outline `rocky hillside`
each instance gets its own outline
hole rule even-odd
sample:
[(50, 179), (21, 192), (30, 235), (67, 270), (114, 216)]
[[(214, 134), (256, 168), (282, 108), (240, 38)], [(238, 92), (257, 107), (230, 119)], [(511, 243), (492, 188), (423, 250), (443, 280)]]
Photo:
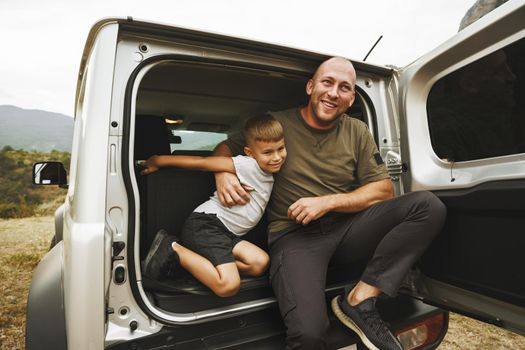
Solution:
[(509, 0), (477, 0), (473, 5), (467, 12), (461, 21), (459, 28), (461, 30), (466, 27), (493, 10)]

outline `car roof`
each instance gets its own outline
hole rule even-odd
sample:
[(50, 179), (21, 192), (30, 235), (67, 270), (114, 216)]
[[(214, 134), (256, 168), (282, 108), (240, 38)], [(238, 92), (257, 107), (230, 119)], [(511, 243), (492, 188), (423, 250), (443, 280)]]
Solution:
[[(77, 95), (84, 69), (98, 33), (104, 26), (115, 24), (119, 25), (119, 32), (124, 33), (142, 35), (146, 34), (150, 37), (176, 38), (201, 42), (221, 44), (231, 46), (233, 43), (237, 49), (243, 49), (258, 50), (312, 62), (312, 66), (315, 67), (321, 62), (330, 57), (332, 55), (266, 42), (258, 41), (240, 37), (235, 37), (213, 32), (197, 30), (173, 25), (147, 21), (137, 20), (131, 17), (123, 18), (113, 17), (115, 18), (105, 18), (98, 21), (93, 25), (87, 37), (82, 56), (79, 70), (77, 90)], [(380, 75), (391, 76), (393, 68), (372, 64), (349, 58), (352, 62), (357, 71), (364, 71)]]

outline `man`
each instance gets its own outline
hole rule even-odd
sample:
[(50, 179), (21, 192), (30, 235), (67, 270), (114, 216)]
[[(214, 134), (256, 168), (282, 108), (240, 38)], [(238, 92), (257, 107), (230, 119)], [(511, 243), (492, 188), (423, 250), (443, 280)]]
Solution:
[[(376, 146), (365, 124), (344, 114), (355, 100), (356, 73), (350, 61), (336, 56), (321, 64), (305, 88), (310, 100), (306, 106), (273, 114), (283, 125), (287, 141), (288, 159), (276, 177), (271, 200), (267, 209), (269, 222), (270, 278), (287, 330), (287, 348), (321, 349), (326, 347), (326, 332), (329, 326), (324, 292), (328, 262), (333, 256), (342, 255), (369, 261), (358, 283), (332, 302), (335, 314), (343, 323), (355, 331), (370, 349), (403, 349), (375, 311), (375, 300), (381, 294), (394, 297), (406, 273), (441, 229), (445, 216), (445, 206), (430, 192), (417, 192), (393, 198), (393, 186)], [(216, 173), (218, 195), (222, 203), (229, 206), (246, 203), (246, 193), (235, 177)], [(229, 155), (242, 151), (242, 138), (231, 138), (216, 148), (215, 155)], [(352, 190), (354, 184), (360, 184), (359, 188)]]

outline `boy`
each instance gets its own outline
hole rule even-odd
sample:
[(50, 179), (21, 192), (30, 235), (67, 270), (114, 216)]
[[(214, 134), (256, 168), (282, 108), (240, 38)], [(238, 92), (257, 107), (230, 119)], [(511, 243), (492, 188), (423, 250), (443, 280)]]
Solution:
[(170, 269), (180, 265), (219, 296), (226, 297), (236, 294), (240, 286), (240, 273), (252, 276), (259, 276), (268, 268), (269, 258), (266, 252), (255, 245), (240, 238), (257, 224), (261, 218), (269, 199), (274, 182), (272, 174), (278, 172), (286, 159), (286, 151), (282, 125), (273, 117), (267, 114), (250, 118), (245, 125), (246, 143), (244, 150), (246, 156), (226, 157), (170, 156), (152, 156), (144, 164), (143, 175), (157, 171), (160, 167), (171, 166), (217, 172), (228, 172), (236, 174), (242, 185), (249, 188), (250, 201), (246, 204), (226, 207), (221, 204), (216, 193), (209, 200), (197, 207), (184, 224), (180, 237), (181, 244), (172, 236), (168, 235), (164, 230), (158, 231), (143, 265), (144, 274), (155, 279), (168, 277)]

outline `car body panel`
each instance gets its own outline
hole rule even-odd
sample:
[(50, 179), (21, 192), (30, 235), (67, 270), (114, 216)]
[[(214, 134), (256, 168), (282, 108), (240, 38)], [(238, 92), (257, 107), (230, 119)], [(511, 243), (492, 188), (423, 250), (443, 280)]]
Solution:
[(107, 248), (106, 225), (106, 199), (110, 117), (112, 84), (118, 26), (107, 25), (99, 30), (89, 53), (86, 58), (87, 62), (80, 73), (82, 81), (79, 97), (76, 107), (70, 181), (64, 214), (64, 280), (66, 322), (68, 349), (104, 348), (106, 303), (105, 284), (110, 274), (109, 269), (111, 258), (111, 251)]
[[(41, 349), (52, 349), (63, 350), (67, 349), (66, 323), (65, 318), (63, 280), (63, 242), (59, 242), (53, 248), (41, 261), (33, 273), (33, 278), (29, 292), (27, 306), (26, 331), (25, 348), (34, 350)], [(49, 322), (50, 318), (54, 322)]]
[(525, 155), (521, 153), (458, 162), (439, 158), (433, 150), (427, 117), (429, 93), (438, 80), (494, 52), (498, 52), (524, 38), (525, 1), (510, 1), (465, 29), (436, 49), (402, 70), (400, 74), (400, 100), (402, 119), (402, 137), (408, 141), (403, 146), (403, 153), (410, 169), (405, 178), (405, 184), (410, 191), (431, 190), (440, 197), (447, 206), (448, 211), (447, 220), (443, 231), (423, 258), (420, 292), (423, 298), (441, 307), (464, 313), (515, 331), (525, 335), (525, 276), (522, 268), (525, 264), (524, 255), (520, 252), (524, 244), (525, 206), (522, 201), (525, 190)]

